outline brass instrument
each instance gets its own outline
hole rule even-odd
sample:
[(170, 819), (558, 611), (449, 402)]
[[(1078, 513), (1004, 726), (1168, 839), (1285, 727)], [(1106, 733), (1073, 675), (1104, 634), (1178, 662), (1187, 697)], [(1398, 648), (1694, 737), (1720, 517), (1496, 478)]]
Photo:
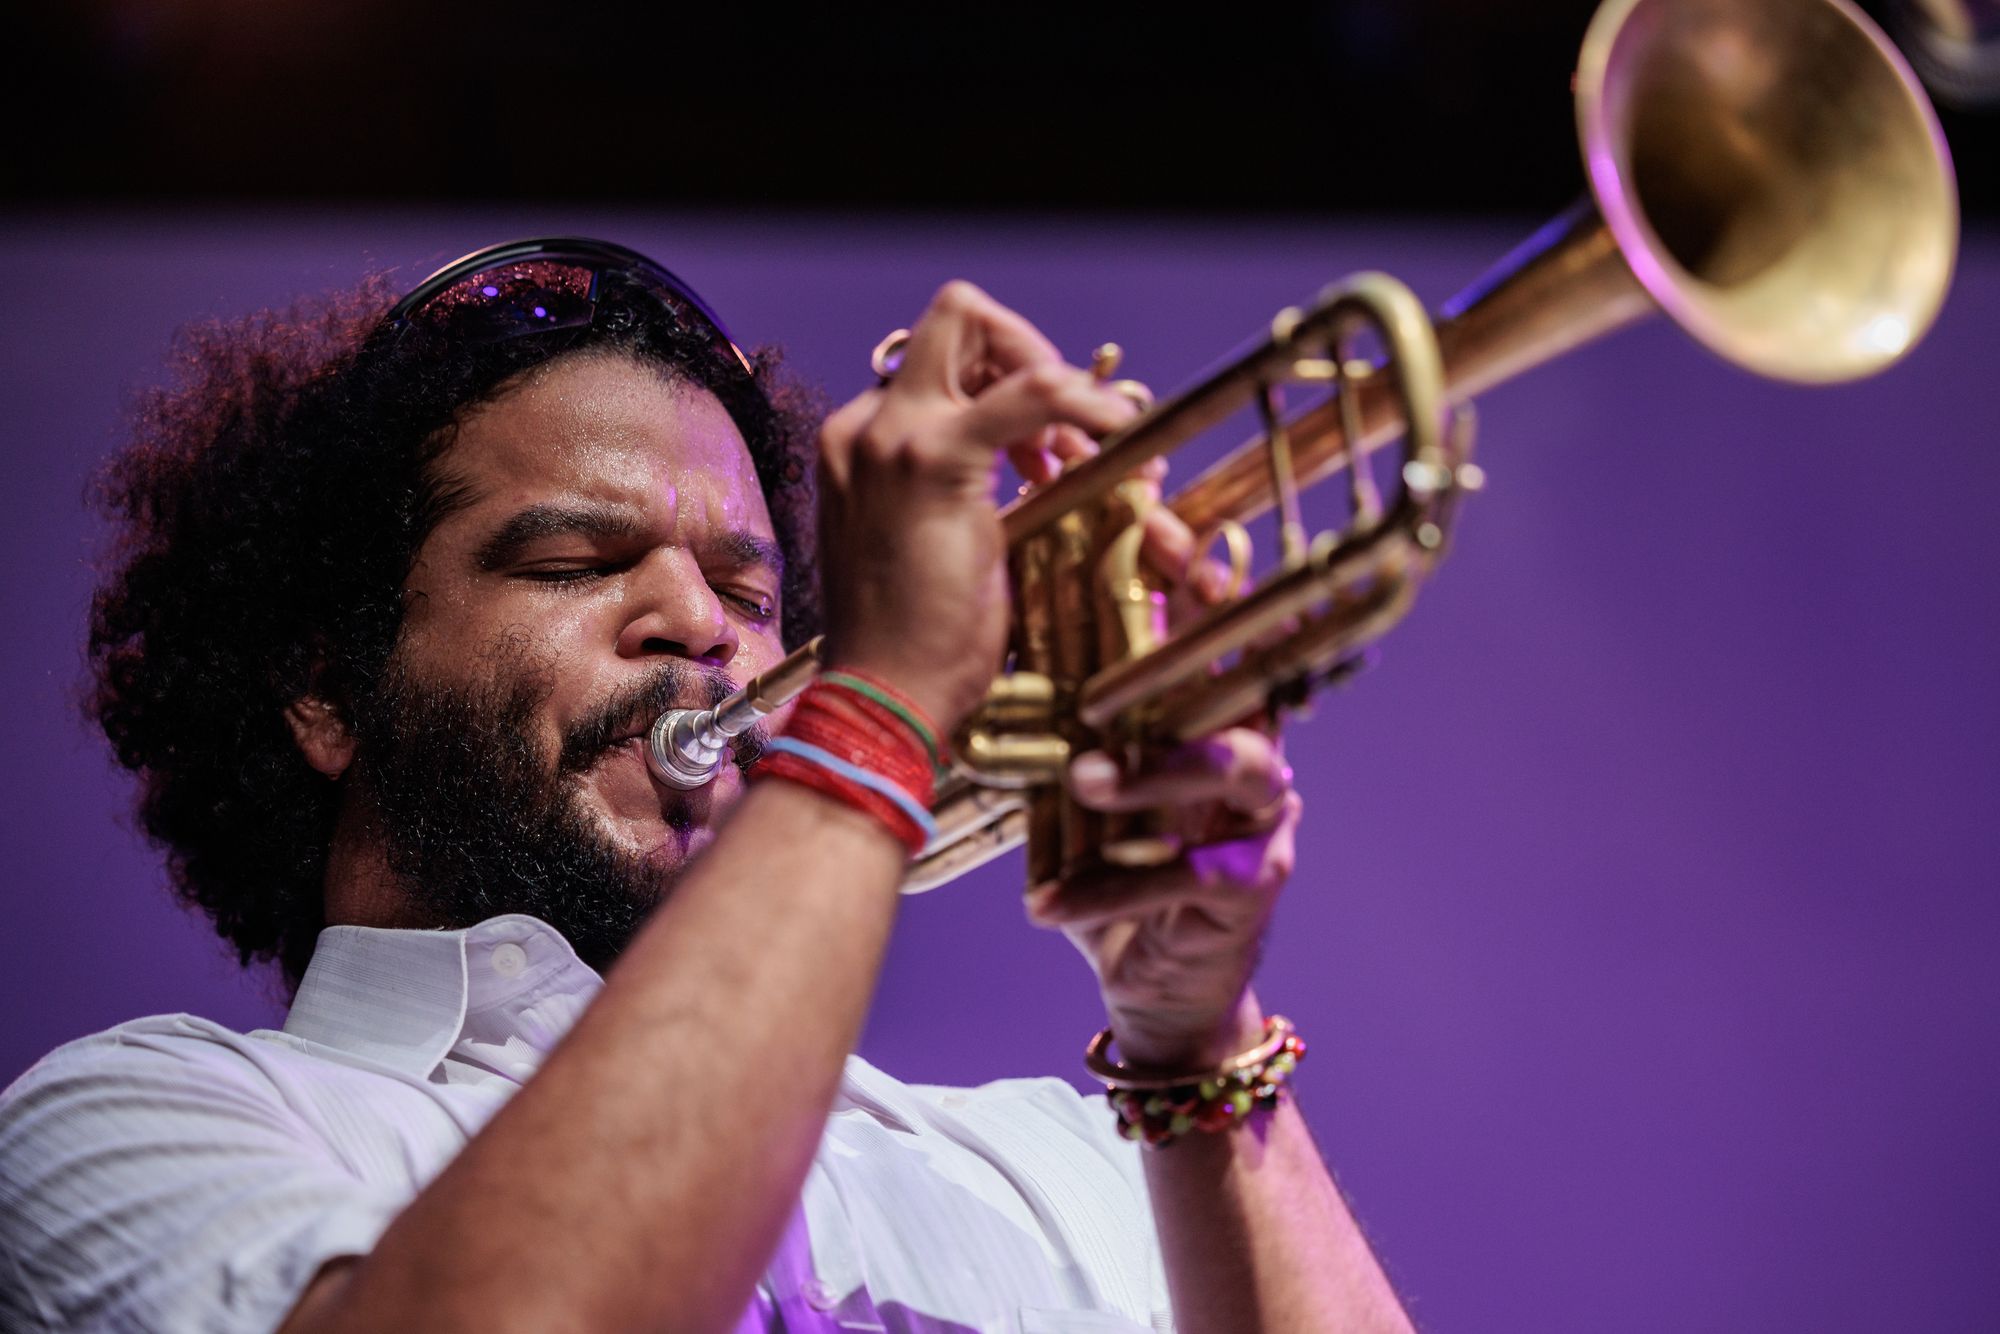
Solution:
[[(1128, 753), (1283, 711), (1347, 668), (1404, 613), (1445, 549), (1457, 497), (1479, 485), (1467, 400), (1491, 387), (1658, 309), (1727, 361), (1770, 378), (1816, 384), (1859, 378), (1890, 365), (1918, 342), (1940, 309), (1956, 253), (1957, 200), (1948, 156), (1931, 106), (1885, 36), (1847, 0), (1606, 0), (1591, 20), (1575, 77), (1576, 114), (1590, 193), (1431, 318), (1405, 286), (1384, 274), (1361, 274), (1328, 288), (1310, 308), (1280, 311), (1265, 338), (1102, 442), (1101, 451), (1003, 510), (1015, 612), (1009, 665), (955, 739), (956, 772), (937, 793), (938, 837), (911, 869), (907, 889), (932, 888), (1025, 841), (1032, 885), (1096, 859), (1137, 866), (1173, 857), (1178, 847), (1156, 819), (1095, 814), (1067, 800), (1060, 782), (1069, 757), (1088, 747)], [(1140, 563), (1140, 519), (1152, 498), (1132, 482), (1136, 469), (1248, 408), (1260, 415), (1260, 432), (1165, 503), (1207, 543), (1227, 538), (1235, 581), (1248, 576), (1247, 519), (1277, 510), (1282, 558), (1269, 578), (1169, 631), (1161, 582)], [(1348, 523), (1308, 539), (1300, 513), (1300, 490), (1344, 472)], [(738, 693), (773, 700), (772, 678), (803, 689), (813, 645)], [(1368, 456), (1398, 437), (1402, 452), (1386, 495)], [(1283, 394), (1302, 385), (1322, 392), (1317, 404), (1289, 416)], [(1356, 359), (1360, 339), (1380, 342), (1380, 361)]]

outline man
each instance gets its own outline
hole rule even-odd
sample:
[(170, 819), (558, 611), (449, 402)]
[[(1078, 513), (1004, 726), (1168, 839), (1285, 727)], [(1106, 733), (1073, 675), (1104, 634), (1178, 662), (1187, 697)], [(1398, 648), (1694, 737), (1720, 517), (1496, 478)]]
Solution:
[[(1143, 1154), (1116, 1135), (1109, 1113), (1047, 1080), (949, 1094), (908, 1088), (849, 1058), (891, 928), (909, 843), (851, 787), (742, 775), (766, 742), (752, 737), (713, 784), (688, 794), (653, 782), (636, 738), (663, 707), (715, 700), (815, 629), (811, 478), (802, 415), (773, 358), (743, 359), (698, 297), (646, 258), (598, 242), (554, 241), (486, 251), (439, 274), (385, 314), (380, 296), (212, 332), (196, 343), (188, 382), (151, 402), (109, 492), (126, 523), (120, 564), (93, 607), (96, 708), (185, 893), (249, 959), (274, 957), (299, 987), (284, 1033), (236, 1034), (184, 1016), (138, 1021), (55, 1052), (0, 1104), (0, 1312), (9, 1328), (412, 1330), (502, 1329), (1291, 1330), (1408, 1327), (1290, 1105), (1229, 1117)], [(895, 377), (829, 417), (817, 442), (827, 665), (892, 705), (881, 746), (954, 726), (981, 698), (1007, 636), (994, 470), (1003, 454), (1039, 481), (1134, 411), (984, 293), (954, 283), (921, 316)], [(1270, 743), (1238, 730), (1131, 774), (1088, 755), (1071, 772), (1076, 797), (1107, 809), (1176, 803), (1219, 809), (1222, 837), (1171, 866), (1036, 888), (1030, 913), (1069, 932), (1097, 971), (1125, 1069), (1191, 1081), (1216, 1072), (1272, 1032), (1247, 985), (1260, 934), (1289, 865), (1299, 802)]]

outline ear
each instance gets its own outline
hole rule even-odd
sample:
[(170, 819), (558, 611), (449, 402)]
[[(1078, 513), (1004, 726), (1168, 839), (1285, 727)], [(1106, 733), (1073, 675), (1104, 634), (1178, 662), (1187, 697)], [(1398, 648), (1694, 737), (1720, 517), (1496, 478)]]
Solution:
[(352, 762), (356, 747), (354, 736), (339, 711), (328, 701), (318, 695), (308, 694), (295, 699), (285, 710), (285, 717), (301, 753), (312, 768), (330, 778), (339, 778)]

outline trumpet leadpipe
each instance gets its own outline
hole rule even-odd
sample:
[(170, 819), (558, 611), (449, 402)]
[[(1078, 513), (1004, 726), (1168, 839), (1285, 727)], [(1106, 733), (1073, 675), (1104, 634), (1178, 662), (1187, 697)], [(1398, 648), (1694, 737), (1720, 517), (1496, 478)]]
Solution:
[(730, 756), (730, 742), (799, 695), (818, 673), (822, 638), (818, 636), (708, 709), (672, 709), (660, 714), (646, 734), (645, 754), (649, 772), (664, 785), (690, 790), (710, 783)]

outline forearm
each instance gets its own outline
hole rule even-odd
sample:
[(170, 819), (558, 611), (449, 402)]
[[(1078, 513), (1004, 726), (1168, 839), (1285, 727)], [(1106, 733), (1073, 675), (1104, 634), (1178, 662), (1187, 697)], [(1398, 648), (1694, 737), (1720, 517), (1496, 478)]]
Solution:
[(871, 993), (894, 913), (904, 853), (872, 819), (789, 783), (755, 788), (612, 971), (604, 991), (539, 1073), (408, 1208), (303, 1329), (538, 1330), (660, 1327), (699, 1331), (733, 1326), (793, 1207)]
[(1168, 1275), (1177, 1327), (1184, 1334), (1241, 1334), (1245, 1331), (1407, 1331), (1412, 1327), (1333, 1181), (1294, 1102), (1287, 1097), (1273, 1113), (1218, 1133), (1192, 1133), (1144, 1154), (1145, 1172)]

